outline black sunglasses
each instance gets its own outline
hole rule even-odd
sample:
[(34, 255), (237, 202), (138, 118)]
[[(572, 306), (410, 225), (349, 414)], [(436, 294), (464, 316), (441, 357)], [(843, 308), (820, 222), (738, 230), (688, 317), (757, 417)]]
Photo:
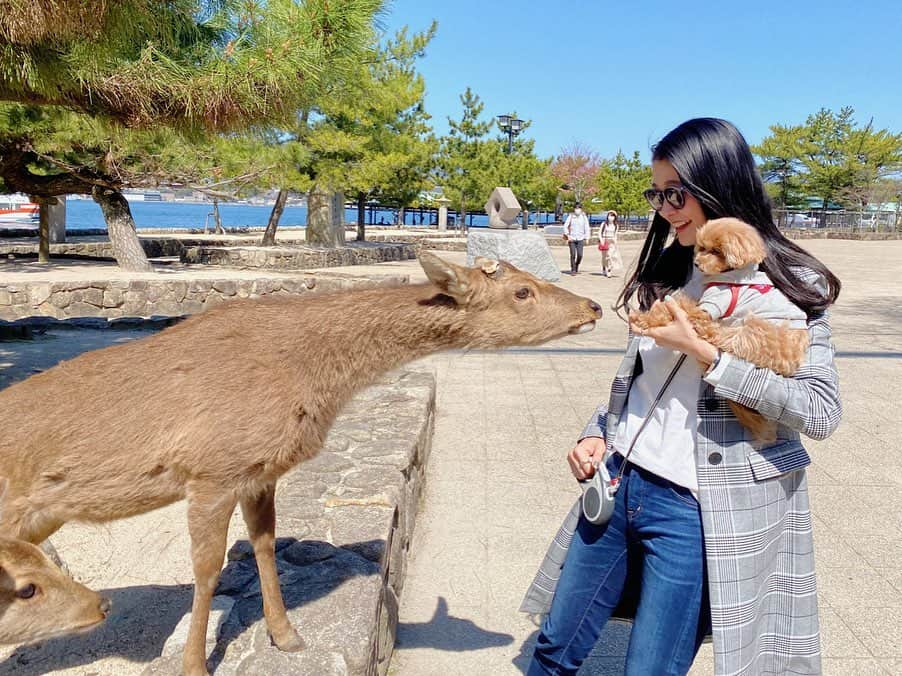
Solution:
[(665, 200), (676, 209), (682, 208), (685, 203), (685, 193), (689, 193), (685, 187), (679, 186), (674, 186), (660, 190), (651, 188), (644, 191), (643, 195), (648, 202), (655, 211), (659, 211), (663, 208)]

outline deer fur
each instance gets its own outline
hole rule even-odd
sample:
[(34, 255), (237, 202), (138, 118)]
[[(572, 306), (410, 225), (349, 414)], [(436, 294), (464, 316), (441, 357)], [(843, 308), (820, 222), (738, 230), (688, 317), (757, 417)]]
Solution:
[[(693, 298), (679, 292), (674, 298), (685, 312), (699, 336), (721, 350), (787, 377), (792, 376), (801, 364), (808, 347), (808, 330), (789, 328), (788, 322), (777, 323), (750, 314), (744, 317), (741, 324), (728, 326), (713, 318)], [(694, 256), (695, 264), (707, 277), (761, 263), (767, 255), (765, 243), (754, 227), (734, 218), (713, 219), (698, 229)], [(756, 440), (767, 443), (776, 440), (776, 423), (765, 418), (758, 412), (735, 401), (728, 401), (729, 405), (735, 416), (752, 434)], [(645, 330), (670, 323), (674, 319), (665, 304), (657, 303), (646, 312), (630, 312), (630, 321), (635, 328)]]
[[(104, 621), (111, 607), (109, 600), (68, 577), (34, 544), (0, 535), (0, 644), (15, 644), (45, 639), (73, 632), (88, 631)], [(0, 479), (0, 501), (8, 484), (5, 479)]]
[(267, 627), (280, 650), (300, 650), (304, 644), (286, 617), (274, 561), (275, 487), (279, 476), (318, 453), (338, 412), (353, 393), (396, 366), (440, 350), (532, 345), (593, 328), (601, 306), (501, 262), (478, 259), (479, 268), (462, 268), (423, 251), (419, 257), (430, 283), (295, 297), (236, 300), (190, 318), (153, 336), (78, 356), (0, 392), (0, 475), (9, 476), (10, 488), (0, 526), (4, 532), (38, 544), (68, 521), (102, 522), (143, 513), (186, 497), (196, 591), (184, 657), (185, 674), (205, 674), (205, 636), (210, 604), (224, 556), (228, 523), (235, 506), (240, 503), (258, 564)]

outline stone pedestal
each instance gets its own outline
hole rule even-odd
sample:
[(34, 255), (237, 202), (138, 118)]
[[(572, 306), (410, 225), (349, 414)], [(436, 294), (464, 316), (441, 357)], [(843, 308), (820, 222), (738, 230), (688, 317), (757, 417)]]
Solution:
[(50, 243), (62, 243), (66, 241), (66, 200), (65, 196), (59, 196), (54, 203), (48, 204), (49, 224), (49, 239)]
[(467, 263), (472, 266), (475, 257), (480, 256), (509, 262), (520, 269), (527, 271), (542, 279), (550, 281), (560, 281), (560, 270), (554, 260), (544, 236), (538, 232), (518, 230), (486, 229), (488, 230), (471, 230), (468, 235), (467, 250)]
[(447, 225), (448, 207), (452, 201), (446, 198), (439, 198), (437, 201), (439, 205), (438, 212), (438, 221), (437, 226), (439, 231), (443, 231), (447, 230)]

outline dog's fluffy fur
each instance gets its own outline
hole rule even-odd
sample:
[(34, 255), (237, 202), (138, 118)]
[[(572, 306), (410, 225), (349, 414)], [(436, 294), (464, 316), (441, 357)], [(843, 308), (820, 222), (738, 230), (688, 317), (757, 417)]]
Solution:
[[(807, 330), (790, 328), (786, 322), (777, 323), (749, 314), (736, 326), (727, 326), (714, 319), (690, 297), (681, 293), (674, 298), (686, 313), (700, 337), (723, 351), (784, 376), (791, 376), (801, 364), (808, 346)], [(698, 230), (695, 248), (695, 265), (708, 277), (762, 262), (767, 254), (765, 244), (755, 228), (734, 218), (723, 218), (710, 221)], [(763, 417), (760, 413), (733, 401), (729, 401), (729, 405), (739, 421), (762, 443), (776, 440), (776, 423)], [(665, 303), (657, 303), (647, 312), (630, 312), (630, 321), (638, 330), (666, 325), (674, 319)]]

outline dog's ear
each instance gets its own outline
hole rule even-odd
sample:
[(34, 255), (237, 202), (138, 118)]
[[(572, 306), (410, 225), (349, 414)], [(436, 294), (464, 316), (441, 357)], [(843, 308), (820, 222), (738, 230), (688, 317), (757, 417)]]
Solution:
[[(766, 249), (763, 240), (757, 230), (752, 226), (736, 219), (720, 219), (716, 232), (726, 265), (731, 269), (737, 269), (763, 261), (766, 255)], [(715, 230), (708, 231), (713, 234)]]

